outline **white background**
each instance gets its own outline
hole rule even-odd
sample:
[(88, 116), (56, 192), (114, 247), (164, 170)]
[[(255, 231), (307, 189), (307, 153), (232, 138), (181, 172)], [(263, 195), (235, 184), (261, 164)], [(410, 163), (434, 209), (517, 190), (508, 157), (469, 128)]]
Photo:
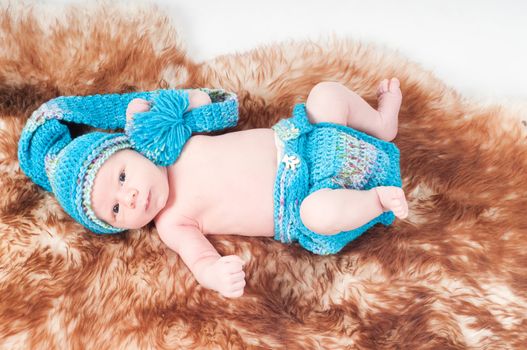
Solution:
[[(191, 58), (198, 61), (210, 59), (218, 55), (246, 51), (260, 44), (266, 44), (289, 39), (322, 39), (333, 34), (376, 44), (394, 49), (433, 72), (440, 78), (466, 96), (481, 99), (506, 99), (527, 102), (527, 1), (517, 0), (462, 0), (458, 1), (404, 0), (397, 1), (387, 0), (317, 0), (260, 0), (256, 1), (228, 0), (147, 0), (139, 2), (153, 2), (173, 19), (173, 24), (177, 28)], [(43, 0), (38, 2), (56, 4), (83, 3), (77, 0)]]

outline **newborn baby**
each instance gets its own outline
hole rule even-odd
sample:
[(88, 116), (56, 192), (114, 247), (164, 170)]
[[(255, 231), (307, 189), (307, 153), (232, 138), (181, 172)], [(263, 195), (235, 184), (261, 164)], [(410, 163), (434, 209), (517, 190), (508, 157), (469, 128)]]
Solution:
[[(296, 240), (316, 253), (328, 254), (315, 243), (338, 239), (345, 233), (371, 226), (375, 218), (385, 218), (377, 222), (388, 224), (396, 217), (405, 218), (408, 212), (405, 196), (400, 186), (398, 163), (390, 157), (393, 145), (389, 143), (397, 134), (399, 109), (402, 97), (398, 79), (393, 79), (380, 82), (377, 93), (379, 103), (377, 111), (355, 93), (341, 84), (329, 82), (320, 83), (312, 89), (305, 104), (295, 108), (296, 117), (278, 123), (275, 127), (233, 132), (218, 136), (196, 135), (190, 137), (175, 163), (166, 167), (156, 165), (131, 148), (117, 151), (104, 162), (95, 175), (91, 197), (93, 211), (99, 219), (112, 226), (125, 229), (139, 228), (154, 220), (158, 233), (165, 244), (178, 253), (201, 285), (217, 291), (226, 297), (238, 297), (243, 294), (245, 279), (242, 259), (237, 256), (221, 256), (207, 239), (205, 235), (222, 234), (273, 237), (287, 243)], [(127, 118), (133, 120), (135, 113), (147, 112), (151, 106), (145, 99), (135, 99), (128, 105)], [(189, 110), (211, 103), (207, 93), (191, 89)], [(394, 172), (399, 182), (377, 184), (367, 179), (379, 173), (387, 178)], [(322, 156), (331, 141), (341, 153), (328, 162)], [(324, 175), (337, 161), (343, 164), (336, 174)], [(347, 126), (364, 133), (347, 134)], [(361, 233), (354, 233), (347, 241)]]

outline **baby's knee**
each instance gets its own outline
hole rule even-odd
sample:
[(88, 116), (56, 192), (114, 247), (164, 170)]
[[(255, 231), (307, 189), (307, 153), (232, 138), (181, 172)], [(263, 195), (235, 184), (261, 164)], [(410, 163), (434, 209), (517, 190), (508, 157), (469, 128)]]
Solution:
[(325, 195), (325, 191), (321, 190), (313, 193), (303, 200), (300, 206), (300, 217), (304, 226), (315, 233), (323, 235), (330, 235), (338, 233), (335, 223), (337, 223), (341, 214), (335, 206), (328, 202), (329, 197)]
[(315, 85), (311, 90), (308, 96), (307, 101), (316, 102), (329, 100), (335, 97), (339, 92), (342, 88), (346, 88), (343, 85), (337, 82), (332, 82), (326, 81), (328, 82), (320, 82)]
[(344, 92), (345, 88), (342, 84), (334, 82), (321, 82), (313, 87), (306, 101), (306, 108), (311, 122), (313, 123), (328, 122), (345, 125), (346, 123), (348, 112), (348, 104)]

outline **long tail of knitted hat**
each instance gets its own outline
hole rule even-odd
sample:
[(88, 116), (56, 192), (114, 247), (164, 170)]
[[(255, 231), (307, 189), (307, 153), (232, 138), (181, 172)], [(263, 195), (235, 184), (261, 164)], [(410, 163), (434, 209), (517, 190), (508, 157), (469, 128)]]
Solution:
[[(90, 198), (95, 175), (104, 162), (114, 153), (122, 149), (131, 148), (135, 149), (158, 165), (167, 166), (175, 162), (189, 137), (195, 132), (208, 132), (236, 126), (238, 118), (238, 107), (236, 95), (220, 90), (201, 89), (209, 94), (213, 103), (188, 111), (189, 100), (187, 90), (161, 90), (121, 94), (112, 94), (85, 96), (62, 96), (49, 101), (40, 106), (31, 116), (24, 127), (19, 143), (18, 155), (22, 170), (37, 184), (47, 190), (53, 192), (65, 211), (77, 221), (95, 233), (115, 233), (125, 230), (107, 224), (96, 217), (93, 211)], [(72, 139), (68, 126), (63, 122), (70, 122), (110, 130), (125, 129), (125, 133), (92, 132)], [(130, 101), (135, 98), (141, 98), (151, 102), (151, 111), (137, 114), (126, 124), (126, 109)]]

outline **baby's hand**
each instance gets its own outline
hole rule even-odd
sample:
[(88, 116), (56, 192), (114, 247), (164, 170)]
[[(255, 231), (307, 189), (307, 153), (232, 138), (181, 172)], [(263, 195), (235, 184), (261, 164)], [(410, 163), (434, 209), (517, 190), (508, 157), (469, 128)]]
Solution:
[(217, 291), (222, 295), (229, 298), (239, 297), (243, 295), (244, 287), (246, 285), (245, 278), (245, 274), (243, 270), (244, 261), (236, 255), (232, 255), (228, 256), (223, 256), (206, 268), (204, 272), (207, 286), (208, 287)]
[(212, 103), (211, 99), (209, 95), (203, 91), (199, 90), (190, 90), (188, 91), (189, 97), (189, 105), (188, 110), (189, 110), (205, 105), (210, 104)]
[(126, 112), (126, 118), (128, 122), (136, 113), (145, 112), (149, 111), (150, 109), (150, 103), (147, 101), (143, 99), (138, 98), (134, 98), (128, 105)]

